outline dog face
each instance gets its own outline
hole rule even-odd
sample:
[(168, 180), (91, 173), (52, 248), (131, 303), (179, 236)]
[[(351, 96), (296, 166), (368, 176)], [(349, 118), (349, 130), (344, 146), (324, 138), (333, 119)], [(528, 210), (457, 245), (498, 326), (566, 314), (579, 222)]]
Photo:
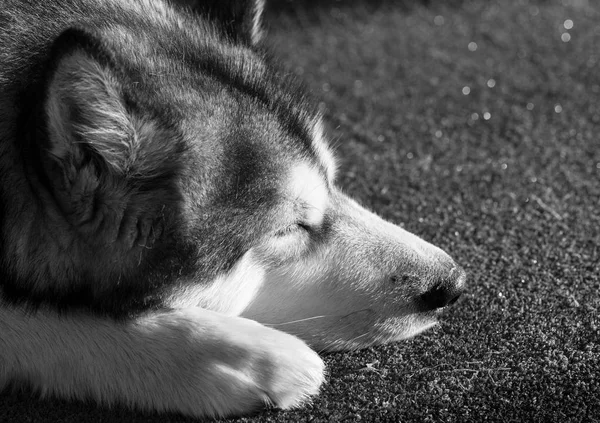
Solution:
[(465, 274), (446, 253), (403, 229), (383, 220), (345, 195), (314, 164), (299, 162), (287, 169), (287, 177), (278, 195), (281, 222), (263, 234), (229, 271), (220, 275), (205, 287), (190, 282), (184, 291), (171, 298), (171, 305), (177, 307), (201, 306), (232, 315), (241, 315), (298, 336), (320, 351), (346, 350), (402, 339), (414, 335), (436, 324), (436, 311), (455, 301), (464, 288)]
[[(143, 1), (107, 9), (98, 4), (99, 12), (114, 14), (111, 25), (101, 23), (54, 33), (23, 36), (33, 45), (48, 45), (39, 38), (52, 40), (44, 72), (34, 75), (42, 94), (28, 98), (22, 109), (27, 123), (20, 134), (33, 152), (27, 178), (43, 205), (32, 208), (29, 227), (4, 228), (5, 295), (27, 294), (27, 298), (67, 306), (81, 306), (115, 316), (163, 307), (202, 307), (230, 315), (241, 315), (299, 336), (317, 349), (330, 350), (354, 348), (411, 336), (435, 324), (435, 311), (453, 302), (463, 290), (465, 273), (441, 250), (364, 209), (341, 192), (335, 185), (335, 161), (326, 143), (319, 115), (300, 94), (301, 90), (270, 62), (260, 48), (260, 2), (240, 2), (233, 8), (220, 7), (219, 2), (186, 2), (184, 11), (157, 2)], [(120, 23), (118, 7), (132, 7), (139, 22)], [(19, 205), (6, 206), (6, 214), (16, 213)], [(11, 291), (11, 282), (17, 279), (21, 292)]]

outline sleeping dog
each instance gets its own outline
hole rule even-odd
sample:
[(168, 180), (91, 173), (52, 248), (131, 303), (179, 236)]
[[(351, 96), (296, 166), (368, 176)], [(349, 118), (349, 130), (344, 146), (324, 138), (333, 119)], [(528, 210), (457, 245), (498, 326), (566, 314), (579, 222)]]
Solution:
[(23, 381), (42, 393), (157, 411), (173, 411), (192, 416), (243, 415), (267, 403), (282, 408), (296, 407), (317, 393), (324, 379), (324, 364), (316, 352), (355, 349), (410, 337), (436, 324), (437, 311), (454, 302), (464, 289), (465, 273), (445, 252), (363, 208), (335, 187), (336, 161), (327, 144), (320, 115), (302, 93), (302, 88), (273, 62), (263, 46), (262, 0), (182, 0), (171, 3), (160, 0), (3, 0), (0, 19), (0, 387)]

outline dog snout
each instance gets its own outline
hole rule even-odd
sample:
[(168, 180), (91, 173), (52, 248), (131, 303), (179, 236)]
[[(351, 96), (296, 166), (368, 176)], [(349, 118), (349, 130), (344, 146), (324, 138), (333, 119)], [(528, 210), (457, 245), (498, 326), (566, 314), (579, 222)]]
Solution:
[(420, 295), (419, 299), (422, 306), (427, 310), (433, 310), (449, 306), (455, 303), (465, 290), (466, 272), (460, 267), (455, 265), (448, 274), (438, 279), (432, 288)]

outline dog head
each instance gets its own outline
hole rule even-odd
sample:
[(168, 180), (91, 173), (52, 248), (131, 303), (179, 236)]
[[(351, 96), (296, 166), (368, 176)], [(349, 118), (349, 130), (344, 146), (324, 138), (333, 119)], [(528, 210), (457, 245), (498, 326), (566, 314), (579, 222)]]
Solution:
[[(246, 212), (244, 219), (246, 228), (255, 228), (251, 242), (229, 271), (220, 273), (205, 286), (198, 286), (195, 279), (185, 285), (184, 295), (177, 293), (171, 297), (172, 304), (179, 306), (201, 306), (227, 313), (244, 316), (300, 336), (316, 348), (325, 350), (348, 349), (410, 337), (435, 324), (437, 311), (455, 302), (464, 290), (466, 274), (445, 252), (360, 206), (337, 188), (335, 182), (336, 165), (334, 155), (327, 145), (320, 116), (307, 104), (288, 94), (281, 96), (281, 86), (275, 90), (283, 101), (280, 109), (265, 110), (264, 117), (254, 111), (246, 117), (251, 122), (275, 123), (272, 128), (258, 135), (265, 144), (252, 137), (256, 150), (249, 154), (245, 147), (236, 144), (235, 150), (243, 152), (238, 163), (227, 168), (243, 169), (256, 158), (261, 170), (272, 160), (282, 166), (271, 164), (265, 167), (278, 170), (265, 178), (279, 182), (269, 189), (257, 188), (260, 197), (271, 200), (255, 221), (250, 216), (256, 208), (252, 204)], [(258, 40), (259, 36), (261, 4), (257, 1), (245, 16), (252, 16), (253, 31), (235, 35), (241, 40)], [(227, 198), (256, 198), (247, 191), (227, 192)]]
[(302, 94), (302, 89), (271, 61), (260, 45), (262, 1), (198, 2), (182, 0), (174, 5), (145, 1), (99, 5), (99, 13), (111, 16), (110, 22), (77, 15), (76, 26), (44, 36), (50, 40), (35, 93), (24, 107), (21, 132), (31, 152), (28, 178), (39, 200), (32, 209), (32, 224), (4, 229), (4, 263), (28, 294), (68, 306), (76, 304), (115, 315), (153, 307), (203, 307), (228, 314), (244, 316), (297, 335), (319, 349), (348, 349), (410, 337), (434, 324), (436, 311), (454, 302), (464, 289), (465, 274), (445, 252), (360, 206), (335, 187), (335, 158), (326, 143), (320, 116)]

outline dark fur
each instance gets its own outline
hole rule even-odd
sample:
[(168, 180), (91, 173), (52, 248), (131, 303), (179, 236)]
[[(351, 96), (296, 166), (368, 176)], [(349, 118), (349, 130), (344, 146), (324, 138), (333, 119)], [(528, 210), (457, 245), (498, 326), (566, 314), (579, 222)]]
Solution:
[[(0, 192), (3, 225), (24, 215), (33, 223), (18, 235), (28, 245), (24, 251), (16, 251), (15, 242), (5, 231), (0, 239), (0, 277), (5, 298), (13, 302), (46, 303), (62, 307), (82, 306), (115, 316), (161, 306), (161, 297), (182, 277), (192, 273), (206, 281), (230, 267), (248, 248), (257, 231), (269, 231), (253, 216), (261, 216), (272, 204), (276, 187), (271, 185), (281, 169), (275, 157), (312, 154), (305, 121), (315, 113), (297, 94), (297, 87), (272, 65), (258, 45), (253, 47), (246, 36), (233, 38), (231, 21), (245, 9), (235, 6), (230, 12), (212, 13), (216, 6), (197, 7), (198, 15), (181, 13), (179, 17), (191, 30), (169, 34), (174, 26), (168, 21), (159, 29), (145, 16), (126, 13), (111, 3), (70, 1), (61, 6), (21, 0), (4, 2), (0, 18), (0, 44), (2, 96), (0, 109), (11, 112), (0, 121), (2, 163), (12, 163), (0, 169), (3, 183)], [(80, 50), (118, 76), (122, 100), (129, 112), (150, 120), (170, 136), (159, 144), (141, 143), (136, 167), (119, 174), (95, 146), (80, 140), (81, 160), (68, 166), (92, 167), (99, 186), (86, 194), (91, 204), (65, 205), (70, 194), (61, 183), (66, 164), (48, 156), (50, 145), (44, 108), (48, 86), (61, 58), (74, 50)], [(111, 36), (108, 24), (122, 25), (142, 37), (153, 53), (152, 63), (137, 61), (132, 47)], [(18, 259), (35, 263), (27, 274), (12, 264)], [(126, 205), (122, 212), (103, 208), (108, 200)], [(219, 122), (224, 110), (236, 110), (231, 122)], [(193, 222), (182, 211), (183, 203), (198, 213)], [(168, 77), (173, 71), (157, 62), (177, 63), (177, 77)], [(78, 217), (84, 207), (94, 208), (84, 222)], [(189, 121), (194, 131), (181, 129), (181, 121)], [(230, 204), (232, 198), (244, 198), (247, 204)], [(282, 146), (269, 157), (264, 154), (275, 145)], [(220, 18), (215, 27), (205, 16)], [(236, 214), (224, 213), (235, 205)], [(270, 120), (268, 131), (261, 120)], [(68, 239), (55, 240), (56, 233)], [(256, 116), (256, 107), (265, 115)], [(203, 187), (199, 193), (191, 185)], [(28, 26), (11, 22), (29, 22)], [(41, 250), (53, 250), (51, 256)]]

